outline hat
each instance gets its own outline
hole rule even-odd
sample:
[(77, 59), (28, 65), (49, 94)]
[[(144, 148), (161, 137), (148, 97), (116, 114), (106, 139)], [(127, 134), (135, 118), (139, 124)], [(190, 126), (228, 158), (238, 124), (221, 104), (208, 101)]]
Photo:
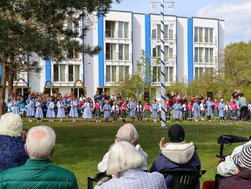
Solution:
[(185, 132), (181, 125), (177, 124), (173, 124), (175, 125), (172, 125), (168, 131), (168, 136), (171, 142), (180, 142), (184, 141), (185, 137)]
[(241, 168), (244, 168), (251, 169), (251, 145), (246, 145), (241, 149), (243, 150), (239, 153), (235, 155), (234, 154), (233, 160), (236, 165), (237, 166)]

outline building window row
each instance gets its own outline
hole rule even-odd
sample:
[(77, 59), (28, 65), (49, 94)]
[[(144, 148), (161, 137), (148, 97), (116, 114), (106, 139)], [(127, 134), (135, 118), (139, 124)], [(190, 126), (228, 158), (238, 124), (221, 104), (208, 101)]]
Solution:
[(207, 68), (195, 67), (195, 79), (197, 79), (204, 73), (213, 73), (214, 72), (214, 68)]
[(54, 64), (53, 67), (53, 81), (56, 82), (72, 82), (80, 79), (80, 65), (76, 65), (58, 64)]
[(198, 42), (213, 43), (213, 28), (196, 27), (195, 27), (194, 38), (194, 42)]
[(125, 78), (129, 76), (129, 66), (119, 66), (107, 65), (106, 68), (106, 82), (120, 82), (124, 81)]
[(119, 22), (113, 21), (106, 21), (105, 24), (105, 37), (110, 38), (128, 39), (129, 37), (129, 23), (127, 22), (117, 21)]
[[(164, 38), (167, 39), (174, 39), (174, 33), (173, 28), (170, 27), (170, 25), (164, 25)], [(161, 31), (160, 33), (161, 25), (159, 24), (155, 24), (157, 25), (153, 27), (152, 32), (152, 39), (160, 39), (161, 37)]]
[(129, 44), (120, 44), (110, 43), (106, 43), (106, 60), (128, 60), (130, 59), (129, 48)]
[[(165, 61), (169, 59), (167, 58), (174, 58), (173, 49), (174, 48), (169, 48), (168, 46), (164, 46), (164, 57)], [(161, 46), (159, 45), (155, 46), (157, 47), (152, 48), (152, 57), (155, 58), (160, 58), (161, 54)]]
[[(153, 67), (152, 68), (152, 82), (160, 82), (161, 72), (160, 74), (161, 70), (161, 67), (159, 66), (155, 66)], [(165, 67), (165, 82), (173, 82), (173, 69), (174, 71), (173, 67)]]
[(211, 63), (215, 62), (213, 60), (214, 49), (212, 48), (207, 48), (197, 47), (195, 48), (194, 57), (194, 61), (197, 63)]

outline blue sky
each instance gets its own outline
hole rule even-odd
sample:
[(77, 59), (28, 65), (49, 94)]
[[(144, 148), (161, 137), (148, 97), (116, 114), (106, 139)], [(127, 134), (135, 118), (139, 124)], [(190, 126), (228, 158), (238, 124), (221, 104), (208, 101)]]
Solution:
[[(242, 40), (246, 42), (251, 41), (251, 0), (170, 0), (175, 2), (174, 11), (169, 11), (166, 7), (165, 14), (169, 14), (188, 17), (197, 16), (215, 18), (219, 18), (225, 20), (225, 44), (232, 42), (237, 42)], [(151, 13), (151, 8), (150, 2), (160, 2), (160, 0), (124, 0), (119, 4), (114, 3), (111, 10), (125, 10), (134, 12), (145, 13)], [(159, 13), (159, 7), (157, 5), (155, 13)]]

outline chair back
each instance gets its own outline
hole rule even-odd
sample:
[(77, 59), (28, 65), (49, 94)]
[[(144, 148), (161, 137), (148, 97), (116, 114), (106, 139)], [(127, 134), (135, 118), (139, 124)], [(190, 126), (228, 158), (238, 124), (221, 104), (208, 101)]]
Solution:
[(172, 176), (171, 186), (170, 189), (194, 189), (197, 184), (199, 184), (200, 172), (200, 170), (164, 170), (160, 172), (165, 176), (163, 177)]
[(93, 189), (95, 185), (95, 183), (99, 185), (106, 181), (107, 181), (112, 178), (110, 177), (112, 176), (109, 176), (105, 173), (107, 172), (101, 172), (99, 173), (94, 177), (89, 176), (87, 179), (88, 187), (88, 189)]

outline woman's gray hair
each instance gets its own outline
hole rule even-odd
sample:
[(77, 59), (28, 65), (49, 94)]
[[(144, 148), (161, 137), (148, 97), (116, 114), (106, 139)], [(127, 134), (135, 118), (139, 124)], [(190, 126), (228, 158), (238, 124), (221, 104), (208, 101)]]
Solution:
[(20, 137), (22, 132), (23, 123), (21, 117), (19, 115), (11, 113), (7, 113), (3, 115), (2, 114), (0, 121), (0, 135), (5, 135), (13, 137)]
[(141, 168), (142, 167), (144, 163), (144, 159), (142, 155), (137, 151), (133, 145), (127, 142), (123, 141), (122, 141), (114, 144), (111, 148), (109, 152), (108, 162), (107, 167), (107, 174), (110, 175), (115, 174), (131, 169)]
[(135, 145), (135, 144), (138, 139), (138, 133), (136, 129), (131, 123), (128, 123), (121, 126), (116, 135), (117, 139), (120, 141), (125, 141), (130, 143), (134, 145)]
[(38, 126), (31, 128), (28, 132), (26, 140), (26, 147), (29, 157), (32, 159), (51, 158), (50, 157), (55, 146), (56, 137), (55, 133), (53, 129), (47, 126)]

